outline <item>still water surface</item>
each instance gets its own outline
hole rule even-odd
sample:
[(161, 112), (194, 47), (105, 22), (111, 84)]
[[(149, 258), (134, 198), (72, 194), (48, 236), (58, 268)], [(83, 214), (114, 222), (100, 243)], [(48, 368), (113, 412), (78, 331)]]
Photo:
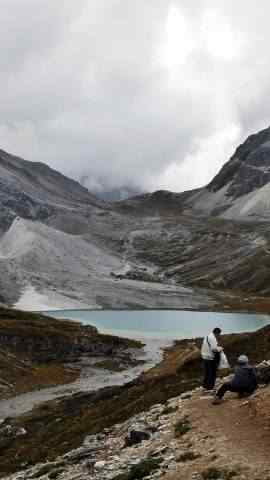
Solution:
[(108, 333), (131, 338), (161, 338), (165, 339), (190, 338), (205, 335), (215, 327), (218, 326), (222, 329), (223, 333), (232, 333), (256, 330), (270, 323), (270, 315), (226, 313), (204, 312), (154, 310), (134, 311), (108, 311), (74, 310), (64, 310), (62, 311), (51, 311), (46, 313), (56, 318), (66, 318), (79, 321), (86, 325), (92, 325), (97, 327), (101, 333)]

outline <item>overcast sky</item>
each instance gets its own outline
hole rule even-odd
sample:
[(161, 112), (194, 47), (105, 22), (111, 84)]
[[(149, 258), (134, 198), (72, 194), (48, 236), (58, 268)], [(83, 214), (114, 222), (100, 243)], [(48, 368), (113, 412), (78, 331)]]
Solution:
[(29, 160), (42, 161), (70, 176), (83, 180), (90, 189), (129, 186), (150, 190), (163, 188), (180, 191), (206, 184), (228, 159), (238, 144), (248, 135), (270, 125), (270, 62), (269, 57), (270, 31), (269, 27), (270, 5), (268, 1), (232, 0), (78, 0), (1, 0), (0, 31), (0, 103), (1, 107), (0, 128), (0, 147)]

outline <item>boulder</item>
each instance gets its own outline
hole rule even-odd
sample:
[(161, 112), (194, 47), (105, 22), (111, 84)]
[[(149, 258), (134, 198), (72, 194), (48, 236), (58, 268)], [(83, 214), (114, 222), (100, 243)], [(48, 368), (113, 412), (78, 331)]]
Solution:
[(125, 447), (130, 447), (130, 446), (138, 444), (145, 440), (149, 440), (150, 438), (150, 433), (149, 433), (145, 431), (131, 430), (127, 436), (125, 438)]

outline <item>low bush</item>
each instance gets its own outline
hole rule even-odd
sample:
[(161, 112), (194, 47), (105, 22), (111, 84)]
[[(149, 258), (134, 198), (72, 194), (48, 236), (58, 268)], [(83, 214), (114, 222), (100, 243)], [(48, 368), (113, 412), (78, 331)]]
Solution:
[(184, 435), (192, 429), (191, 424), (188, 418), (186, 417), (183, 418), (177, 421), (178, 422), (174, 425), (175, 437), (180, 437)]
[(159, 458), (152, 458), (150, 457), (143, 460), (139, 463), (136, 465), (132, 466), (128, 473), (120, 474), (113, 478), (113, 480), (139, 480), (144, 478), (149, 475), (153, 472), (158, 469), (163, 459)]
[(234, 477), (240, 473), (233, 470), (225, 469), (221, 469), (214, 467), (210, 467), (206, 469), (206, 470), (202, 472), (202, 476), (203, 480), (230, 480)]

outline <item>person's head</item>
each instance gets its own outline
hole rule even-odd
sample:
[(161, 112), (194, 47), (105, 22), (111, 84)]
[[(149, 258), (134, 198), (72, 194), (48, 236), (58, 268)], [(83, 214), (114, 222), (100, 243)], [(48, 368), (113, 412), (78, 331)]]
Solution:
[(248, 364), (249, 362), (249, 360), (247, 356), (243, 354), (239, 356), (237, 360), (237, 362), (238, 364), (243, 366)]
[(222, 331), (219, 327), (215, 327), (217, 328), (214, 328), (213, 332), (216, 337), (219, 337), (221, 335)]

